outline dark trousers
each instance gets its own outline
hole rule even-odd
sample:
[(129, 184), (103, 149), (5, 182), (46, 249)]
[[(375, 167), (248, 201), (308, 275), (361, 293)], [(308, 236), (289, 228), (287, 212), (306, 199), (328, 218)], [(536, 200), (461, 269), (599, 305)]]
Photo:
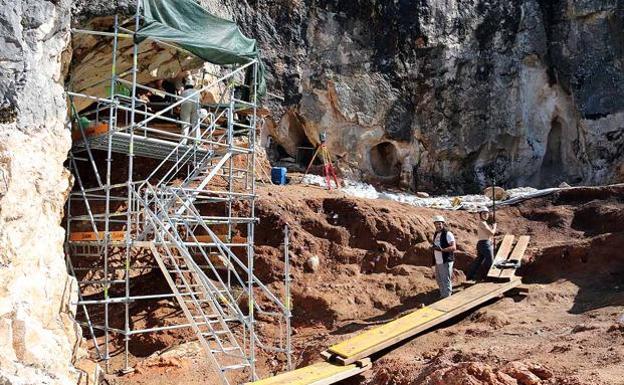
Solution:
[(488, 240), (479, 240), (477, 244), (477, 257), (475, 261), (473, 261), (469, 268), (467, 276), (467, 280), (473, 280), (477, 278), (477, 274), (481, 266), (484, 265), (484, 268), (487, 274), (493, 262), (493, 249), (492, 242)]

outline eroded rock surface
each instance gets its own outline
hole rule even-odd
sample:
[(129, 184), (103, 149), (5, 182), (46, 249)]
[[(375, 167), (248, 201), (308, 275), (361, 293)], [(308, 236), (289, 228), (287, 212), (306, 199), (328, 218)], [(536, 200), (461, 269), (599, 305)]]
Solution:
[(64, 204), (71, 182), (69, 173), (62, 167), (71, 143), (69, 132), (65, 129), (66, 109), (62, 80), (62, 68), (61, 57), (69, 38), (70, 5), (68, 1), (34, 1), (18, 0), (0, 2), (0, 99), (0, 349), (0, 384), (76, 384), (79, 373), (70, 366), (81, 332), (72, 319), (76, 289), (75, 281), (67, 275), (63, 250), (64, 232), (60, 225)]
[(292, 156), (299, 146), (318, 143), (318, 133), (327, 129), (330, 148), (342, 161), (340, 167), (357, 171), (363, 178), (402, 183), (417, 189), (475, 191), (487, 184), (491, 176), (508, 187), (520, 185), (557, 186), (560, 182), (598, 184), (624, 180), (624, 73), (621, 66), (624, 55), (624, 2), (620, 0), (596, 1), (547, 0), (409, 1), (259, 1), (257, 6), (231, 0), (244, 30), (261, 41), (274, 90), (285, 97), (283, 102), (273, 100), (276, 112), (267, 132)]

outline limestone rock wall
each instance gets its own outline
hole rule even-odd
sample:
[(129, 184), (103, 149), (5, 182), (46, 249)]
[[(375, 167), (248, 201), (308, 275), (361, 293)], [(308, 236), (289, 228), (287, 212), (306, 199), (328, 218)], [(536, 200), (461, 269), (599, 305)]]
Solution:
[(562, 182), (595, 184), (624, 181), (624, 70), (624, 1), (620, 0), (450, 0), (393, 1), (371, 0), (316, 0), (244, 2), (229, 0), (245, 32), (261, 40), (274, 92), (284, 96), (284, 101), (270, 100), (275, 113), (266, 130), (292, 156), (300, 144), (317, 143), (319, 131), (327, 130), (331, 151), (341, 159), (341, 168), (353, 171), (354, 176), (436, 191), (476, 191), (494, 176), (498, 182), (510, 187), (520, 185), (548, 186)]
[(72, 320), (75, 283), (66, 273), (63, 249), (64, 232), (60, 225), (64, 204), (71, 182), (70, 174), (63, 167), (70, 145), (70, 134), (65, 128), (66, 108), (62, 80), (62, 55), (69, 38), (70, 3), (66, 0), (49, 1), (41, 0), (1, 0), (0, 5), (0, 134), (0, 384), (76, 384), (79, 375), (70, 365), (81, 333)]

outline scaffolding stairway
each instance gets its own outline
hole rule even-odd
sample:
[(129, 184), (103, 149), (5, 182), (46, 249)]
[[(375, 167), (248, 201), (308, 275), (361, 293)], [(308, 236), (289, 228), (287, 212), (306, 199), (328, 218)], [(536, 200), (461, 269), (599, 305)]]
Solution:
[[(240, 370), (249, 370), (251, 379), (255, 377), (253, 362), (253, 355), (248, 355), (235, 336), (231, 326), (238, 324), (243, 326), (243, 334), (252, 329), (252, 318), (244, 314), (226, 283), (220, 278), (217, 267), (200, 247), (200, 254), (204, 256), (209, 270), (215, 281), (211, 280), (193, 258), (194, 253), (189, 248), (198, 241), (193, 233), (195, 227), (200, 227), (214, 235), (213, 244), (220, 253), (219, 257), (224, 261), (231, 259), (224, 254), (223, 245), (218, 245), (219, 239), (212, 231), (194, 203), (217, 173), (231, 157), (231, 152), (216, 153), (208, 150), (199, 161), (192, 164), (193, 167), (181, 183), (174, 183), (178, 172), (170, 172), (154, 186), (147, 182), (140, 188), (145, 193), (143, 198), (137, 193), (136, 198), (144, 213), (145, 228), (141, 237), (148, 245), (162, 273), (207, 356), (216, 368), (224, 384), (230, 384), (227, 373)], [(195, 242), (186, 242), (179, 230), (189, 233)], [(229, 269), (236, 268), (231, 262), (222, 264)], [(173, 166), (169, 171), (181, 169)], [(186, 159), (186, 153), (179, 159)]]
[(224, 383), (229, 383), (225, 373), (251, 367), (251, 363), (227, 322), (238, 321), (238, 319), (228, 317), (229, 309), (224, 308), (223, 303), (229, 303), (225, 297), (227, 292), (205, 283), (205, 275), (192, 261), (191, 257), (185, 254), (183, 249), (178, 246), (174, 248), (167, 242), (163, 242), (162, 248), (152, 244), (150, 249), (164, 276), (172, 290), (182, 310), (195, 332), (202, 347), (213, 364), (217, 368)]

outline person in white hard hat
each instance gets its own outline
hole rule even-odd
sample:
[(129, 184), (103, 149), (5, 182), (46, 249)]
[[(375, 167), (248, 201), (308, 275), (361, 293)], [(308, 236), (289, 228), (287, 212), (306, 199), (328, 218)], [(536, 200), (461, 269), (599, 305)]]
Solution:
[(433, 220), (436, 230), (433, 237), (433, 248), (436, 274), (436, 278), (439, 288), (441, 298), (449, 297), (452, 293), (452, 277), (454, 258), (454, 253), (456, 249), (456, 243), (454, 235), (447, 229), (445, 217), (439, 216), (433, 216)]
[[(190, 98), (181, 103), (180, 112), (180, 119), (183, 123), (181, 134), (185, 136), (194, 135), (199, 139), (199, 130), (197, 127), (198, 123), (199, 99), (199, 93), (196, 93), (193, 80), (191, 77), (186, 77), (184, 85), (184, 89), (181, 93), (181, 98)], [(183, 145), (187, 143), (187, 140), (185, 137), (182, 141)]]
[(478, 237), (477, 248), (477, 258), (471, 265), (468, 271), (467, 278), (469, 280), (474, 280), (478, 278), (477, 274), (480, 270), (481, 266), (484, 266), (484, 271), (488, 272), (493, 262), (493, 244), (492, 239), (496, 232), (497, 227), (496, 223), (488, 224), (489, 215), (489, 211), (487, 207), (482, 207), (477, 210), (480, 219), (477, 230)]

